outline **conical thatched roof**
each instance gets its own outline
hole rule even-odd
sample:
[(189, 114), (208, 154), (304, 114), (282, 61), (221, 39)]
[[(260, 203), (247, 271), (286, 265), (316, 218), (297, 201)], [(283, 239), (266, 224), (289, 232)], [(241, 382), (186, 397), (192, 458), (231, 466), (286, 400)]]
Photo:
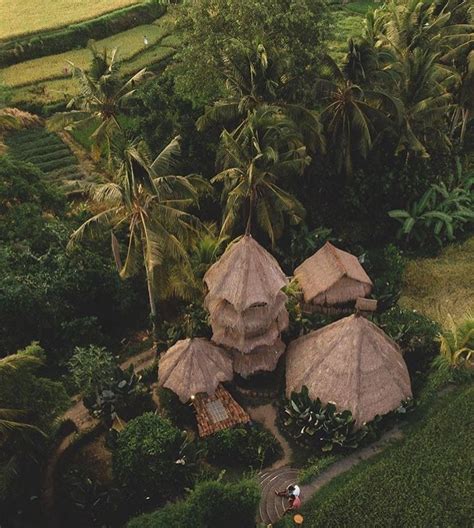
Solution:
[(323, 247), (297, 267), (294, 274), (303, 292), (305, 303), (328, 305), (339, 304), (354, 301), (359, 297), (366, 297), (372, 290), (373, 284), (357, 258), (349, 253), (337, 248), (327, 241)]
[(236, 351), (233, 355), (234, 361), (234, 371), (243, 376), (246, 377), (260, 371), (266, 371), (270, 372), (275, 370), (279, 359), (283, 354), (285, 350), (285, 345), (279, 338), (270, 346), (264, 346), (254, 349), (251, 354), (242, 354)]
[(396, 408), (405, 400), (412, 396), (408, 371), (398, 346), (377, 326), (363, 317), (352, 315), (316, 331), (310, 333), (294, 341), (289, 345), (286, 361), (286, 384), (288, 397), (294, 391), (299, 392), (304, 384), (308, 387), (310, 397), (314, 399), (319, 397), (324, 403), (334, 402), (339, 410), (350, 409), (358, 425), (371, 421), (377, 415), (383, 415)]
[(209, 298), (216, 300), (225, 300), (232, 305), (237, 312), (242, 312), (252, 306), (257, 305), (273, 304), (279, 291), (288, 282), (276, 259), (261, 246), (251, 237), (251, 236), (245, 235), (238, 242), (232, 245), (216, 263), (211, 266), (205, 275), (204, 280), (209, 292)]
[(219, 382), (231, 380), (233, 376), (232, 359), (228, 353), (204, 338), (188, 339), (179, 341), (166, 352), (159, 361), (159, 385), (168, 388), (178, 395), (182, 402), (186, 402), (194, 395), (201, 393), (213, 394)]

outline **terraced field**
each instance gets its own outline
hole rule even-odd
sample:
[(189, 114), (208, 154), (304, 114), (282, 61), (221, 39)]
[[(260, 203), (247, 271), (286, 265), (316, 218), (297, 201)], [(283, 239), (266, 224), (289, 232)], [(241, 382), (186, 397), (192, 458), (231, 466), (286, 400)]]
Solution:
[(100, 15), (134, 4), (140, 3), (140, 0), (37, 0), (0, 0), (0, 39), (8, 39), (23, 34), (52, 29), (74, 23), (94, 18)]
[(78, 181), (90, 180), (94, 179), (86, 174), (79, 165), (77, 159), (73, 154), (70, 149), (61, 139), (58, 135), (50, 132), (41, 126), (12, 133), (7, 136), (6, 141), (10, 155), (15, 158), (35, 165), (44, 172), (47, 178), (52, 182), (61, 185), (65, 191), (72, 190), (76, 185)]
[[(89, 49), (78, 49), (59, 54), (26, 61), (0, 70), (0, 76), (5, 84), (12, 87), (18, 87), (32, 84), (51, 79), (67, 79), (70, 75), (69, 61), (82, 68), (88, 67), (92, 55)], [(139, 26), (96, 42), (96, 48), (118, 49), (118, 57), (120, 61), (129, 61), (143, 53), (148, 54), (153, 50), (163, 53), (167, 50), (161, 50), (159, 45), (170, 34), (174, 26), (174, 20), (169, 16), (165, 15), (152, 24)], [(145, 34), (148, 40), (148, 47), (144, 43)], [(166, 41), (162, 44), (166, 49)]]

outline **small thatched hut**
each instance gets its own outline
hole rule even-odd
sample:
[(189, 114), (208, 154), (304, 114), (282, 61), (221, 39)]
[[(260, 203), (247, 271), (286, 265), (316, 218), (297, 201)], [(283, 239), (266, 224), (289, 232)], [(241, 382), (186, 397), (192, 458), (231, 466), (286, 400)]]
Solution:
[[(276, 259), (271, 255), (250, 236), (246, 235), (228, 249), (220, 259), (209, 269), (204, 278), (208, 291), (205, 301), (205, 305), (209, 311), (211, 324), (213, 331), (213, 341), (231, 350), (234, 355), (234, 370), (240, 374), (249, 375), (261, 370), (271, 371), (276, 367), (276, 363), (284, 350), (280, 337), (281, 332), (288, 327), (288, 315), (285, 305), (287, 296), (280, 290), (288, 282)], [(243, 355), (249, 355), (244, 361), (239, 357)]]
[(357, 258), (349, 253), (335, 247), (329, 241), (323, 247), (297, 267), (294, 274), (302, 290), (306, 309), (318, 309), (329, 312), (336, 311), (350, 311), (358, 297), (367, 297), (372, 292), (373, 284)]
[(226, 351), (203, 338), (190, 338), (179, 341), (162, 356), (159, 362), (159, 373), (158, 384), (173, 391), (184, 404), (192, 397), (202, 392), (212, 396), (220, 382), (231, 380), (233, 376), (232, 358)]
[(325, 327), (297, 339), (289, 345), (286, 360), (286, 388), (288, 397), (294, 391), (299, 392), (304, 384), (308, 388), (310, 397), (314, 399), (319, 397), (323, 403), (334, 402), (339, 410), (350, 410), (359, 426), (370, 421), (377, 415), (383, 415), (397, 408), (401, 402), (412, 396), (409, 374), (399, 348), (381, 329), (367, 319), (356, 314), (342, 319)]

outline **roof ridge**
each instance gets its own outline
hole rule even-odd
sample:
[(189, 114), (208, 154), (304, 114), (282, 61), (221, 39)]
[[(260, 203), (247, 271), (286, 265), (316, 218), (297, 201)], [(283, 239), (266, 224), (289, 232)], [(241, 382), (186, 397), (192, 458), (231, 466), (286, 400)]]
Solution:
[(333, 257), (334, 257), (336, 265), (342, 273), (342, 277), (347, 276), (348, 273), (346, 268), (340, 258), (339, 251), (343, 251), (338, 248), (328, 241), (327, 241), (325, 245), (329, 248), (328, 249)]

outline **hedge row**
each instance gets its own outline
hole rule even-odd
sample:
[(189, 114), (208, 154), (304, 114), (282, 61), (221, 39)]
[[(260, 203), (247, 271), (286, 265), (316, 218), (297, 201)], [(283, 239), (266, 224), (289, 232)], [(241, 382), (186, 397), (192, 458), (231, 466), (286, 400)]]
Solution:
[[(360, 463), (352, 470), (335, 479), (309, 500), (302, 510), (306, 525), (311, 528), (336, 527), (435, 527), (471, 527), (474, 513), (472, 470), (471, 460), (474, 407), (474, 386), (453, 391), (434, 401), (427, 417), (413, 430), (408, 432), (404, 441), (386, 450), (373, 460)], [(292, 519), (285, 519), (276, 526), (280, 528), (293, 528)]]
[(90, 39), (99, 40), (137, 26), (151, 23), (165, 13), (166, 7), (157, 0), (150, 0), (146, 3), (130, 6), (99, 17), (45, 33), (41, 33), (9, 41), (0, 45), (0, 67), (4, 67), (31, 59), (61, 53), (76, 48), (85, 47)]

